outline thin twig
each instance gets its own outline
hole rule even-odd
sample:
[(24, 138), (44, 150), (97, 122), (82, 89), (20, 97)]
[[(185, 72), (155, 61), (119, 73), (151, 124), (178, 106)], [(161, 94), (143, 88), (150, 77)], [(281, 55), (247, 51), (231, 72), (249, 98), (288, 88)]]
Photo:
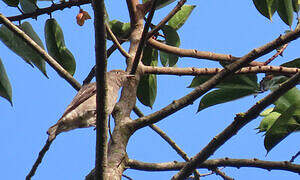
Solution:
[(237, 132), (247, 124), (259, 116), (259, 113), (263, 110), (268, 106), (273, 103), (281, 96), (300, 82), (300, 72), (299, 72), (285, 82), (277, 89), (262, 99), (249, 109), (247, 112), (243, 113), (237, 114), (232, 123), (219, 134), (212, 139), (197, 155), (192, 158), (192, 160), (187, 163), (186, 166), (181, 169), (177, 174), (173, 176), (172, 180), (183, 179), (189, 175), (197, 166), (199, 164), (203, 163), (208, 158), (220, 147), (232, 137), (237, 134)]
[(290, 162), (294, 162), (295, 159), (300, 155), (300, 151), (299, 151), (293, 156), (292, 157), (290, 161)]
[(276, 58), (280, 55), (282, 55), (283, 51), (287, 48), (288, 44), (288, 43), (284, 45), (283, 45), (277, 53), (275, 54), (264, 63), (264, 65), (268, 65), (270, 63)]
[[(187, 155), (173, 140), (162, 130), (157, 126), (153, 124), (149, 125), (149, 127), (153, 130), (160, 136), (175, 150), (185, 161), (189, 161), (190, 159)], [(139, 117), (143, 117), (145, 115), (139, 110), (141, 109), (137, 109), (139, 108), (135, 106), (133, 109), (133, 110)], [(200, 173), (196, 170), (195, 171), (195, 177), (200, 177)]]
[(112, 40), (116, 45), (118, 49), (123, 56), (127, 58), (130, 58), (131, 57), (130, 54), (128, 54), (126, 50), (123, 49), (123, 48), (116, 37), (113, 33), (108, 24), (106, 23), (105, 22), (105, 26), (108, 33)]
[(68, 73), (59, 63), (57, 63), (55, 59), (54, 59), (43, 49), (34, 41), (26, 34), (15, 25), (3, 15), (0, 12), (0, 23), (2, 23), (9, 29), (22, 39), (28, 45), (34, 50), (51, 66), (61, 77), (67, 81), (77, 90), (79, 90), (81, 86), (73, 77), (73, 76)]
[(225, 180), (233, 180), (235, 179), (228, 176), (223, 172), (219, 169), (217, 168), (216, 168), (211, 169), (215, 172), (214, 173), (220, 176)]
[(178, 4), (174, 7), (172, 11), (170, 11), (168, 15), (160, 22), (148, 33), (147, 37), (149, 38), (156, 34), (162, 27), (163, 26), (179, 11), (184, 4), (185, 4), (186, 0), (182, 0), (178, 2)]
[[(20, 15), (8, 17), (9, 20), (12, 21), (20, 21), (29, 18), (35, 18), (40, 15), (46, 14), (50, 14), (55, 11), (60, 10), (62, 10), (66, 8), (70, 8), (74, 6), (78, 6), (91, 3), (91, 0), (71, 0), (73, 1), (69, 1), (59, 4), (53, 4), (49, 7), (37, 9), (35, 12), (29, 13), (25, 13)], [(0, 22), (1, 25), (3, 23), (1, 22)]]
[(137, 50), (135, 54), (134, 61), (133, 59), (133, 64), (131, 69), (130, 74), (135, 74), (136, 71), (140, 61), (141, 55), (142, 57), (142, 52), (145, 45), (147, 39), (147, 35), (152, 19), (154, 15), (155, 10), (155, 6), (158, 0), (153, 0), (150, 12), (147, 18), (146, 23), (143, 30), (142, 35), (139, 42)]

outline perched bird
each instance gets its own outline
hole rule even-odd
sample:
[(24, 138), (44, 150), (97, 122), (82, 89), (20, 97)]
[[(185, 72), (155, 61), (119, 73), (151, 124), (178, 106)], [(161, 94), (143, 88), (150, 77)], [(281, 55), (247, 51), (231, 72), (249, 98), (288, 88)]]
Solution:
[[(73, 129), (80, 128), (84, 128), (89, 127), (96, 126), (96, 83), (91, 83), (82, 87), (72, 101), (56, 124), (49, 128), (47, 132), (49, 141), (53, 141), (59, 133), (69, 131)], [(108, 90), (107, 95), (107, 108), (108, 114), (111, 114), (116, 103), (118, 98), (118, 92), (120, 88), (124, 85), (128, 78), (134, 76), (128, 74), (124, 71), (120, 70), (113, 70), (109, 72), (108, 71), (106, 76), (107, 80), (107, 86)]]

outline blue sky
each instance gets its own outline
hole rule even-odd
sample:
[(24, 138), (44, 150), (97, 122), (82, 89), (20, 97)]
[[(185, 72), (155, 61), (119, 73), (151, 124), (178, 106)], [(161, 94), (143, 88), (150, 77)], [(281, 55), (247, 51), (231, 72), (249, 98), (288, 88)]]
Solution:
[[(13, 88), (13, 108), (5, 99), (0, 99), (0, 111), (1, 115), (0, 138), (1, 145), (0, 154), (2, 174), (3, 179), (24, 179), (37, 157), (38, 153), (47, 139), (46, 130), (58, 120), (77, 92), (49, 66), (47, 66), (48, 79), (43, 76), (41, 72), (28, 66), (24, 61), (0, 43), (0, 57), (5, 67)], [(272, 23), (258, 13), (251, 0), (244, 1), (228, 0), (214, 0), (210, 1), (190, 0), (187, 4), (197, 5), (189, 19), (186, 23), (178, 32), (181, 38), (181, 48), (216, 52), (241, 56), (253, 49), (273, 40), (289, 28), (279, 18), (275, 13)], [(162, 129), (191, 157), (201, 150), (210, 140), (232, 122), (236, 113), (244, 112), (266, 94), (262, 94), (255, 98), (253, 96), (206, 109), (196, 114), (199, 100), (191, 105), (156, 124)], [(61, 180), (70, 179), (74, 180), (81, 179), (93, 168), (95, 156), (95, 131), (91, 128), (76, 130), (59, 135), (52, 145), (33, 179), (54, 179)], [(300, 144), (297, 138), (300, 134), (292, 134), (277, 146), (266, 156), (266, 152), (263, 146), (263, 137), (254, 130), (260, 123), (260, 117), (249, 124), (220, 148), (211, 158), (256, 158), (264, 160), (288, 160), (299, 150)], [(77, 25), (75, 18), (78, 11), (77, 6), (73, 8), (55, 12), (51, 15), (56, 19), (63, 29), (67, 47), (71, 50), (76, 59), (77, 69), (74, 77), (81, 83), (94, 65), (94, 41), (93, 20), (88, 20), (82, 28)], [(127, 151), (130, 158), (148, 162), (155, 162), (182, 161), (173, 149), (148, 127), (136, 132), (130, 140)], [(158, 92), (157, 99), (152, 110), (137, 103), (138, 107), (146, 114), (156, 111), (191, 91), (188, 87), (193, 77), (166, 76), (158, 76)], [(298, 179), (299, 175), (289, 172), (269, 171), (252, 168), (226, 168), (222, 170), (228, 175), (238, 180), (255, 179)], [(125, 22), (129, 21), (126, 1), (106, 1), (106, 5), (111, 20), (117, 19)], [(125, 174), (136, 180), (157, 179), (168, 179), (177, 172), (141, 172), (134, 170), (125, 170)], [(281, 64), (299, 57), (300, 40), (291, 43), (285, 52), (283, 57), (276, 59), (273, 65)], [(218, 63), (205, 60), (186, 58), (179, 58), (178, 67), (217, 67)], [(125, 69), (125, 59), (116, 51), (109, 59), (108, 69)], [(38, 16), (38, 21), (28, 19), (44, 43), (44, 24), (49, 15)], [(154, 23), (159, 22), (176, 3), (172, 3), (167, 9), (157, 11), (154, 17)], [(17, 11), (0, 2), (0, 12), (8, 16), (15, 15)], [(93, 15), (90, 5), (85, 5), (81, 7)], [(208, 180), (221, 178), (213, 175), (203, 178)], [(273, 55), (270, 54), (258, 59), (264, 61)], [(42, 7), (49, 6), (51, 2), (41, 2)], [(123, 46), (128, 49), (128, 43)], [(132, 119), (137, 117), (132, 113)], [(206, 173), (206, 169), (199, 172)]]

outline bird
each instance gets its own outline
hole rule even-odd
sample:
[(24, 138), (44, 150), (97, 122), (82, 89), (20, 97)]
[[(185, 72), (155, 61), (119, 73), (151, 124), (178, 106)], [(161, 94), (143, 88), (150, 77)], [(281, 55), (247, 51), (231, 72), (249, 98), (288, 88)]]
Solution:
[[(53, 141), (56, 137), (56, 136), (62, 132), (66, 132), (75, 129), (79, 128), (96, 127), (96, 84), (95, 82), (83, 86), (68, 106), (63, 114), (56, 124), (50, 127), (47, 132), (49, 141)], [(116, 103), (118, 98), (118, 92), (121, 87), (125, 84), (129, 77), (133, 77), (134, 76), (129, 74), (122, 70), (114, 70), (107, 72), (106, 76), (107, 80), (107, 111), (110, 116)]]

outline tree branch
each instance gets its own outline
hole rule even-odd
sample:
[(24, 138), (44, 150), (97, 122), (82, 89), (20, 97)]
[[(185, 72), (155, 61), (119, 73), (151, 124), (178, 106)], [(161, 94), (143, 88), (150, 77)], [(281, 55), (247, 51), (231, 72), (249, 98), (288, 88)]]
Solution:
[(106, 45), (106, 40), (105, 17), (105, 7), (104, 0), (93, 0), (94, 17), (95, 37), (95, 43), (96, 65), (96, 81), (97, 83), (96, 108), (97, 113), (96, 118), (96, 150), (95, 173), (95, 179), (99, 180), (103, 180), (107, 179), (106, 172), (107, 165), (108, 135), (107, 136), (108, 128), (108, 123), (107, 100), (108, 100), (107, 89), (106, 74), (107, 68)]
[(225, 180), (234, 180), (234, 179), (228, 176), (223, 172), (217, 168), (213, 168), (213, 170), (212, 168), (213, 172), (216, 172), (214, 173), (220, 176)]
[[(202, 163), (197, 165), (197, 168), (201, 168), (210, 169), (217, 167), (233, 167), (237, 168), (246, 167), (253, 167), (268, 170), (268, 171), (273, 170), (283, 170), (296, 173), (300, 173), (300, 165), (291, 163), (287, 161), (266, 161), (255, 159), (239, 159), (223, 158), (221, 159), (217, 159), (207, 160)], [(179, 170), (183, 168), (188, 162), (178, 162), (156, 163), (147, 163), (135, 160), (129, 159), (127, 163), (128, 168), (133, 169), (147, 171), (170, 171)]]
[(263, 110), (268, 106), (273, 103), (281, 96), (300, 82), (300, 72), (299, 72), (285, 82), (277, 89), (251, 107), (247, 112), (238, 114), (236, 116), (231, 124), (219, 134), (212, 139), (197, 155), (192, 158), (192, 160), (187, 163), (186, 166), (181, 169), (180, 172), (173, 176), (172, 180), (178, 179), (182, 179), (188, 176), (197, 166), (197, 164), (201, 164), (203, 162), (208, 158), (221, 146), (238, 132), (243, 127), (254, 119), (258, 117), (259, 113)]
[[(199, 51), (195, 49), (183, 49), (165, 44), (151, 38), (149, 38), (147, 42), (150, 45), (156, 49), (166, 52), (171, 53), (180, 57), (191, 57), (199, 59), (204, 59), (216, 61), (222, 61), (231, 63), (234, 62), (240, 58), (236, 57), (235, 57), (231, 55), (224, 54), (220, 54), (206, 51)], [(264, 65), (264, 63), (262, 62), (258, 62), (254, 61), (248, 64), (251, 66)]]
[[(143, 73), (148, 74), (172, 75), (190, 75), (194, 76), (203, 75), (214, 75), (223, 70), (223, 68), (199, 68), (189, 67), (185, 68), (169, 67), (161, 67), (147, 66), (143, 65), (142, 67)], [(236, 74), (240, 74), (259, 73), (274, 73), (278, 74), (289, 75), (297, 73), (300, 69), (298, 68), (291, 68), (279, 66), (252, 66), (248, 67), (244, 67), (234, 73)]]
[(224, 69), (211, 78), (207, 81), (196, 88), (191, 92), (185, 96), (179, 99), (174, 101), (170, 104), (160, 110), (149, 115), (138, 119), (132, 122), (131, 126), (136, 130), (157, 122), (170, 115), (191, 104), (197, 99), (214, 87), (219, 83), (226, 77), (232, 74), (238, 70), (242, 67), (247, 65), (250, 62), (270, 52), (280, 46), (298, 38), (300, 35), (300, 28), (287, 34), (279, 37), (272, 41), (259, 48), (253, 50), (235, 62), (229, 65)]
[(155, 6), (158, 0), (154, 0), (152, 3), (151, 9), (146, 21), (146, 23), (143, 30), (142, 35), (139, 42), (137, 50), (134, 57), (133, 63), (130, 74), (135, 74), (141, 58), (143, 50), (144, 47), (147, 39), (147, 35), (152, 19), (154, 15), (155, 10)]
[[(45, 8), (42, 8), (36, 9), (36, 11), (32, 13), (28, 13), (15, 16), (8, 17), (9, 20), (12, 21), (20, 21), (29, 18), (35, 18), (40, 15), (46, 14), (50, 14), (55, 11), (60, 10), (62, 10), (66, 8), (70, 8), (74, 6), (78, 6), (91, 3), (91, 0), (72, 0), (70, 1), (63, 1), (62, 3), (58, 4), (53, 4), (49, 7)], [(1, 25), (3, 23), (1, 22), (0, 22)]]
[(26, 34), (15, 25), (11, 22), (3, 15), (0, 12), (0, 23), (4, 24), (4, 25), (18, 36), (29, 46), (39, 54), (55, 71), (64, 79), (69, 82), (69, 83), (72, 87), (78, 91), (81, 87), (81, 85), (74, 79), (72, 75), (71, 75), (58, 63), (57, 63), (55, 59), (54, 59), (43, 49), (34, 41)]
[(174, 7), (172, 11), (170, 11), (168, 15), (158, 24), (148, 33), (147, 37), (148, 37), (147, 39), (151, 37), (158, 32), (161, 28), (163, 26), (177, 13), (186, 2), (186, 0), (182, 0), (180, 1), (179, 1), (177, 5)]
[[(149, 125), (149, 127), (153, 130), (160, 136), (175, 150), (185, 161), (189, 161), (190, 159), (187, 155), (173, 140), (162, 130), (157, 126), (153, 124)], [(133, 110), (139, 117), (143, 117), (145, 115), (135, 106)], [(195, 175), (195, 176), (200, 177), (200, 173), (196, 170), (194, 171)]]

